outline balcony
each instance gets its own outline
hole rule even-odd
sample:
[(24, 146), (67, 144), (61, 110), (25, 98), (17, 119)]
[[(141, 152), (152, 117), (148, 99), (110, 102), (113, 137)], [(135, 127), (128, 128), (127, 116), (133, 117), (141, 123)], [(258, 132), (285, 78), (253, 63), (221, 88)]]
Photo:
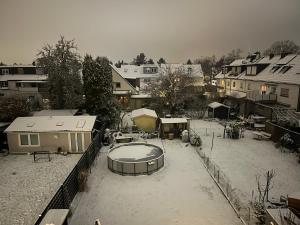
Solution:
[(277, 99), (277, 95), (275, 94), (262, 94), (258, 92), (260, 91), (248, 91), (246, 95), (249, 100), (256, 102), (263, 102), (276, 103)]

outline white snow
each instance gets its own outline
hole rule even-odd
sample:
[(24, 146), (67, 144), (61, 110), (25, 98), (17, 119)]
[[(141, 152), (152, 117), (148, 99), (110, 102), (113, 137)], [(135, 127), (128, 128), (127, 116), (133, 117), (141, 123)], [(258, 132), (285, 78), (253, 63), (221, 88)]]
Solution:
[[(296, 155), (291, 153), (281, 152), (279, 149), (275, 148), (275, 142), (262, 140), (262, 141), (253, 139), (252, 131), (246, 131), (245, 137), (237, 140), (229, 139), (223, 139), (223, 132), (224, 128), (216, 122), (211, 122), (200, 120), (191, 120), (191, 128), (196, 131), (201, 136), (203, 143), (203, 151), (217, 164), (230, 180), (233, 187), (237, 188), (237, 192), (241, 200), (243, 200), (245, 204), (252, 199), (252, 190), (256, 191), (256, 175), (261, 174), (261, 179), (263, 179), (263, 175), (267, 170), (276, 169), (276, 175), (274, 179), (274, 186), (270, 193), (270, 197), (274, 197), (277, 199), (282, 195), (292, 194), (293, 193), (300, 190), (300, 178), (299, 173), (300, 169), (300, 165), (297, 161)], [(212, 135), (213, 131), (215, 134), (213, 150), (211, 152)]]
[(155, 147), (141, 144), (142, 145), (124, 145), (116, 147), (117, 148), (113, 150), (109, 153), (109, 157), (114, 160), (125, 159), (130, 159), (133, 161), (134, 161), (146, 158), (151, 157), (155, 158), (158, 157), (158, 153), (157, 151), (153, 151)]
[(49, 162), (45, 159), (41, 159), (37, 162), (33, 162), (33, 155), (9, 155), (5, 157), (0, 157), (0, 220), (0, 225), (33, 225), (37, 219), (39, 214), (42, 212), (66, 177), (76, 164), (81, 155), (77, 154), (64, 156), (60, 155), (51, 155), (52, 160)]
[(176, 224), (185, 225), (197, 224), (214, 225), (230, 225), (241, 224), (236, 215), (210, 177), (204, 167), (200, 158), (191, 146), (186, 147), (180, 140), (165, 140), (162, 145), (160, 139), (149, 139), (148, 143), (157, 145), (165, 149), (165, 166), (157, 172), (148, 176), (123, 176), (113, 173), (107, 169), (106, 154), (102, 152), (94, 169), (88, 180), (88, 191), (83, 193), (80, 201), (70, 221), (70, 225), (93, 224), (98, 217), (103, 225), (150, 225), (157, 224), (172, 225)]

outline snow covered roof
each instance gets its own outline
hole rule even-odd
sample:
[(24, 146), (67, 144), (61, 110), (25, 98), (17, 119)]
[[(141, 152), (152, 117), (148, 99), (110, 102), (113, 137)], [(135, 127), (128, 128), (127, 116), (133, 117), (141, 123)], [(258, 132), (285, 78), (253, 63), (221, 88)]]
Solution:
[(133, 118), (139, 117), (144, 115), (149, 116), (155, 118), (157, 118), (157, 115), (155, 111), (153, 110), (152, 110), (145, 108), (139, 108), (141, 109), (133, 110), (131, 116)]
[(75, 115), (78, 111), (78, 109), (61, 109), (59, 110), (45, 110), (37, 111), (33, 112), (33, 116), (71, 116)]
[(135, 95), (131, 95), (131, 98), (136, 98), (134, 99), (141, 98), (151, 98), (151, 95), (147, 94), (140, 94), (142, 93)]
[(182, 123), (187, 123), (187, 119), (185, 118), (160, 118), (162, 124), (167, 124)]
[(214, 108), (223, 107), (230, 108), (230, 107), (221, 103), (217, 102), (213, 102), (208, 105), (210, 108)]
[[(158, 65), (154, 64), (146, 64), (144, 65), (139, 65), (141, 66), (133, 65), (121, 65), (121, 68), (118, 68), (112, 65), (112, 66), (116, 72), (117, 71), (123, 78), (129, 79), (146, 78), (155, 78), (160, 76), (159, 69)], [(144, 73), (144, 67), (158, 68), (157, 69), (157, 73)]]
[(12, 68), (10, 67), (19, 68), (26, 68), (24, 67), (28, 68), (32, 68), (30, 67), (34, 68), (38, 67), (37, 66), (29, 64), (27, 65), (4, 65), (0, 66), (0, 68)]
[(33, 81), (31, 82), (38, 81), (46, 81), (48, 79), (48, 75), (41, 75), (31, 74), (28, 74), (24, 75), (1, 75), (0, 77), (0, 81)]
[(113, 90), (113, 94), (116, 95), (126, 95), (132, 93), (128, 90)]
[(176, 63), (171, 63), (167, 64), (161, 64), (160, 66), (162, 75), (163, 74), (169, 69), (172, 73), (176, 71), (177, 69), (178, 71), (180, 70), (185, 73), (188, 74), (189, 74), (194, 77), (203, 77), (203, 73), (202, 69), (201, 64), (192, 64), (192, 65)]
[(97, 116), (40, 116), (36, 117), (19, 117), (14, 120), (11, 124), (4, 132), (46, 132), (67, 131), (77, 131), (82, 132), (87, 131), (92, 131)]

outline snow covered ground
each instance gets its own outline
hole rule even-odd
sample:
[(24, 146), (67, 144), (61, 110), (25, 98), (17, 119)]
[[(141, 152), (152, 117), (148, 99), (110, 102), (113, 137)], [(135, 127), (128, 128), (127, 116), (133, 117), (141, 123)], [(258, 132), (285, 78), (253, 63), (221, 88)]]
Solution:
[[(261, 141), (253, 139), (252, 131), (246, 131), (244, 138), (238, 140), (228, 139), (223, 139), (223, 132), (224, 128), (219, 123), (200, 120), (192, 120), (191, 125), (192, 129), (197, 131), (201, 136), (203, 143), (203, 151), (217, 164), (230, 180), (233, 187), (237, 188), (237, 192), (241, 200), (243, 200), (247, 204), (252, 197), (252, 190), (256, 191), (256, 175), (261, 174), (261, 181), (263, 181), (263, 174), (268, 170), (274, 169), (276, 171), (276, 175), (274, 179), (274, 186), (270, 193), (270, 197), (273, 197), (277, 199), (282, 195), (286, 195), (300, 190), (300, 177), (299, 173), (300, 169), (300, 165), (297, 161), (296, 155), (291, 153), (285, 153), (276, 148), (272, 141)], [(213, 131), (215, 133), (214, 144), (211, 152), (212, 135)]]
[(165, 166), (157, 172), (151, 175), (135, 176), (123, 176), (113, 173), (107, 169), (106, 153), (102, 153), (93, 167), (93, 173), (89, 176), (88, 183), (88, 191), (83, 193), (76, 209), (70, 221), (70, 225), (90, 225), (94, 224), (95, 219), (99, 218), (102, 224), (107, 225), (150, 225), (157, 224), (172, 225), (176, 224), (185, 225), (195, 224), (216, 225), (222, 224), (229, 225), (241, 224), (235, 213), (208, 174), (194, 148), (190, 146), (186, 147), (180, 140), (167, 140), (163, 141), (163, 147), (160, 139), (147, 140), (148, 143), (158, 145), (165, 149)]
[(68, 174), (73, 168), (81, 156), (82, 155), (76, 154), (64, 156), (60, 155), (51, 155), (52, 160), (49, 163), (46, 159), (42, 159), (36, 162), (33, 162), (33, 155), (9, 155), (5, 157), (0, 157), (0, 225), (30, 225), (34, 224), (38, 217), (38, 216), (44, 209)]

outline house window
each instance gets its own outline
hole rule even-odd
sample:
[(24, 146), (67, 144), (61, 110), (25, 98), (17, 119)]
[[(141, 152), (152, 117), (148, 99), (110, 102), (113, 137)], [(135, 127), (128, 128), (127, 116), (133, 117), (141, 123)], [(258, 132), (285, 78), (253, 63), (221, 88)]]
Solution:
[(248, 66), (246, 72), (247, 75), (250, 75), (251, 73), (251, 66)]
[(267, 86), (266, 85), (262, 85), (261, 88), (261, 93), (264, 94), (265, 94), (267, 90)]
[(19, 142), (20, 146), (38, 146), (40, 145), (39, 140), (39, 135), (37, 134), (19, 134), (19, 140), (20, 140)]
[(116, 82), (116, 88), (121, 88), (121, 83), (120, 82)]
[(252, 66), (251, 69), (251, 73), (252, 75), (256, 75), (257, 74), (257, 70), (256, 66)]
[(235, 82), (233, 82), (233, 87), (235, 87)]
[(228, 88), (230, 85), (230, 81), (228, 81), (227, 84)]
[(288, 99), (289, 95), (289, 89), (285, 88), (281, 88), (280, 96), (285, 97), (287, 97)]
[(9, 74), (9, 69), (2, 69), (2, 75), (5, 75)]
[(8, 87), (8, 82), (6, 81), (0, 81), (0, 88), (4, 88)]
[(240, 82), (240, 89), (243, 89), (243, 82)]
[(251, 84), (249, 82), (248, 85), (247, 89), (250, 90), (251, 90)]

